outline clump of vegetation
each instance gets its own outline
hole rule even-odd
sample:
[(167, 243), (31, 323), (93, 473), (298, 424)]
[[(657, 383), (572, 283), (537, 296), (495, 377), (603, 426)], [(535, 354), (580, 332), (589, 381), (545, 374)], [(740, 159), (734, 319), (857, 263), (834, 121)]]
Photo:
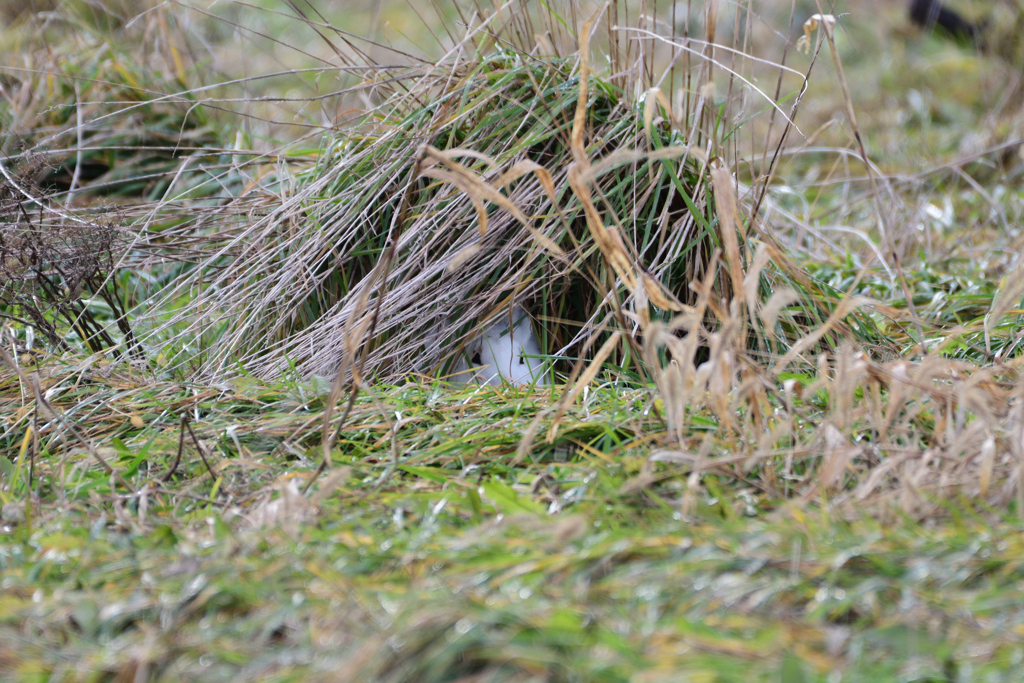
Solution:
[[(685, 284), (703, 274), (712, 244), (712, 205), (702, 196), (708, 186), (702, 151), (691, 151), (669, 117), (644, 126), (642, 105), (625, 94), (637, 90), (634, 81), (615, 86), (587, 73), (577, 57), (543, 55), (513, 44), (495, 53), (468, 40), (465, 50), (421, 73), (418, 69), (399, 78), (386, 73), (365, 85), (384, 101), (351, 129), (328, 137), (316, 166), (298, 176), (291, 194), (269, 215), (242, 232), (210, 236), (232, 254), (232, 266), (210, 276), (202, 264), (178, 289), (191, 288), (202, 277), (210, 286), (199, 298), (210, 326), (232, 320), (204, 365), (212, 370), (235, 358), (258, 375), (279, 375), (288, 359), (301, 373), (334, 376), (362, 316), (374, 317), (373, 330), (361, 325), (371, 349), (364, 372), (379, 377), (396, 377), (410, 372), (433, 373), (452, 358), (473, 329), (524, 300), (541, 323), (543, 347), (552, 351), (576, 356), (594, 331), (607, 330), (609, 312), (636, 305), (606, 258), (613, 234), (630, 269), (640, 268), (665, 313), (681, 304), (671, 291), (690, 299)], [(604, 201), (599, 210), (588, 193), (582, 202), (575, 194), (593, 182)], [(602, 168), (591, 173), (588, 158), (609, 157)]]
[(101, 219), (83, 219), (54, 206), (39, 188), (25, 187), (25, 181), (12, 177), (0, 181), (0, 304), (4, 309), (25, 316), (29, 319), (12, 318), (29, 329), (38, 330), (53, 347), (65, 351), (71, 350), (75, 339), (65, 339), (63, 329), (73, 330), (90, 351), (98, 353), (119, 346), (86, 300), (92, 296), (102, 300), (121, 334), (125, 346), (141, 361), (142, 355), (133, 333), (117, 289), (118, 280), (113, 276), (128, 245), (128, 239), (115, 212)]
[[(615, 52), (608, 79), (590, 69), (587, 40), (538, 43), (525, 28), (512, 24), (497, 47), (492, 38), (473, 32), (436, 64), (404, 68), (365, 67), (367, 78), (358, 88), (380, 101), (349, 127), (326, 136), (316, 165), (298, 174), (267, 215), (245, 227), (205, 235), (211, 258), (179, 280), (165, 302), (195, 290), (195, 308), (205, 312), (201, 323), (186, 309), (173, 323), (185, 331), (178, 344), (206, 329), (215, 340), (200, 357), (184, 354), (173, 362), (196, 362), (204, 374), (219, 377), (238, 366), (265, 378), (293, 369), (330, 378), (359, 354), (362, 375), (383, 379), (448, 371), (470, 337), (516, 304), (525, 304), (537, 321), (541, 346), (567, 375), (574, 359), (590, 359), (615, 330), (626, 336), (602, 358), (637, 378), (643, 377), (641, 340), (651, 319), (666, 322), (698, 301), (697, 283), (714, 269), (707, 296), (733, 298), (746, 288), (748, 313), (756, 309), (755, 299), (770, 290), (795, 287), (805, 293), (775, 310), (770, 331), (756, 315), (748, 320), (764, 353), (787, 347), (809, 328), (822, 325), (841, 297), (814, 286), (769, 235), (740, 220), (734, 180), (717, 157), (732, 134), (726, 105), (702, 97), (674, 103), (646, 82), (650, 69), (629, 68), (628, 60), (653, 65), (654, 47)], [(768, 250), (745, 284), (743, 270), (756, 248), (755, 238)], [(609, 45), (622, 40), (594, 16), (587, 25)], [(853, 337), (863, 340), (872, 333), (870, 320), (862, 317)], [(730, 198), (716, 203), (713, 190), (720, 185)], [(703, 74), (691, 86), (705, 89), (709, 75)], [(715, 264), (725, 254), (729, 274)]]
[(176, 240), (175, 228), (201, 233), (204, 216), (241, 190), (245, 182), (232, 158), (235, 150), (220, 141), (220, 132), (205, 108), (196, 104), (196, 89), (186, 84), (198, 78), (188, 48), (173, 29), (179, 16), (163, 7), (142, 7), (65, 2), (45, 4), (4, 3), (2, 10), (12, 18), (0, 39), (7, 49), (0, 77), (0, 179), (3, 267), (0, 300), (5, 318), (16, 323), (24, 345), (37, 333), (54, 349), (66, 352), (81, 343), (92, 353), (115, 349), (139, 361), (147, 355), (133, 333), (139, 317), (129, 313), (176, 276), (182, 266), (166, 265), (154, 273), (144, 247), (151, 242), (178, 246), (175, 261), (186, 262), (195, 255)]

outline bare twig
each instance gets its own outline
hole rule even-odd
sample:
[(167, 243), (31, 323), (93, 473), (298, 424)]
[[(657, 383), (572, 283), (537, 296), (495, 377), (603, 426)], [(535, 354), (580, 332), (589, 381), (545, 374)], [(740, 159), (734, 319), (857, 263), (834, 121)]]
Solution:
[(179, 438), (179, 443), (176, 457), (165, 475), (161, 476), (160, 482), (167, 482), (176, 470), (180, 462), (183, 450), (185, 432), (185, 428), (187, 420), (187, 413), (182, 412), (180, 421)]

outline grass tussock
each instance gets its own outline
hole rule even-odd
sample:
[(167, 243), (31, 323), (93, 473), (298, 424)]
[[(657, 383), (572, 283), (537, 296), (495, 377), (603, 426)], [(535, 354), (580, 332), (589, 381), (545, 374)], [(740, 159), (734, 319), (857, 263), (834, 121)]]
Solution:
[[(533, 315), (543, 352), (567, 375), (576, 359), (589, 359), (613, 331), (623, 333), (623, 343), (604, 357), (636, 378), (645, 374), (639, 363), (645, 327), (652, 319), (664, 322), (692, 305), (713, 257), (728, 261), (708, 295), (723, 318), (720, 301), (745, 292), (746, 310), (765, 354), (787, 349), (799, 334), (824, 323), (840, 296), (822, 291), (784, 254), (772, 235), (740, 216), (754, 197), (737, 197), (736, 182), (722, 156), (732, 156), (733, 119), (728, 100), (715, 100), (709, 70), (687, 75), (687, 88), (708, 94), (690, 98), (681, 89), (675, 102), (650, 81), (656, 58), (668, 48), (670, 61), (690, 61), (693, 47), (641, 39), (611, 26), (612, 15), (573, 16), (579, 33), (561, 29), (538, 41), (530, 21), (558, 22), (516, 7), (485, 16), (436, 63), (394, 67), (364, 64), (365, 81), (341, 95), (381, 101), (340, 131), (326, 135), (315, 166), (295, 173), (285, 186), (263, 181), (254, 187), (267, 211), (244, 228), (206, 232), (203, 242), (210, 256), (185, 274), (154, 308), (159, 311), (186, 292), (194, 292), (200, 320), (188, 310), (153, 327), (154, 342), (178, 344), (179, 354), (166, 356), (166, 365), (188, 365), (207, 377), (222, 377), (240, 367), (261, 377), (274, 377), (289, 369), (331, 378), (358, 354), (361, 374), (382, 379), (450, 372), (469, 339), (520, 303)], [(772, 313), (773, 330), (763, 330), (755, 300), (773, 289), (794, 289), (804, 293)], [(611, 50), (608, 78), (590, 67), (594, 45)], [(759, 240), (767, 248), (747, 282), (743, 270), (752, 261)], [(215, 338), (197, 355), (190, 339)]]
[(410, 372), (433, 373), (450, 363), (471, 331), (523, 302), (538, 321), (542, 347), (555, 356), (578, 356), (591, 337), (608, 328), (612, 312), (635, 305), (631, 297), (642, 288), (667, 312), (681, 306), (673, 291), (690, 298), (685, 285), (702, 274), (712, 248), (713, 207), (707, 199), (707, 153), (687, 146), (669, 107), (654, 123), (655, 94), (638, 102), (639, 74), (626, 73), (615, 86), (593, 75), (580, 55), (552, 55), (515, 42), (496, 51), (469, 37), (435, 65), (385, 79), (374, 91), (384, 101), (351, 129), (327, 138), (316, 166), (298, 175), (281, 205), (245, 230), (224, 235), (221, 252), (231, 253), (231, 265), (210, 279), (204, 268), (180, 282), (177, 291), (194, 288), (198, 277), (210, 283), (208, 295), (199, 294), (210, 326), (232, 321), (203, 365), (208, 373), (221, 374), (235, 358), (257, 375), (277, 375), (290, 363), (304, 374), (335, 375), (355, 329), (368, 338), (353, 341), (370, 347), (363, 372), (377, 377), (396, 377)]

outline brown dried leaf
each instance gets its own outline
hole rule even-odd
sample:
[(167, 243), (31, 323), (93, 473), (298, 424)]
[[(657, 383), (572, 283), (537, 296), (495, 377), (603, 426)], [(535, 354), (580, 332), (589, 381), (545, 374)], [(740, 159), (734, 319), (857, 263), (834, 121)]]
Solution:
[(743, 271), (737, 231), (740, 224), (732, 176), (728, 169), (723, 166), (714, 165), (711, 170), (712, 183), (715, 191), (715, 202), (719, 220), (718, 224), (721, 241), (731, 280), (733, 297), (738, 297), (744, 291), (743, 282)]

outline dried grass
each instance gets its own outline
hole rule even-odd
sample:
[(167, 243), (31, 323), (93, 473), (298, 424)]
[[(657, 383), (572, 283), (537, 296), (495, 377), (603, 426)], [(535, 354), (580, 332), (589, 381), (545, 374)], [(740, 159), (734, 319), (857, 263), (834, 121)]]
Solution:
[[(726, 193), (729, 223), (723, 231), (714, 224), (721, 211), (710, 198), (709, 154), (725, 152), (708, 132), (726, 125), (709, 97), (669, 99), (649, 83), (656, 50), (672, 49), (672, 62), (693, 57), (688, 45), (645, 40), (609, 27), (610, 16), (596, 13), (573, 34), (549, 17), (533, 17), (525, 7), (511, 2), (504, 11), (472, 17), (467, 34), (434, 66), (368, 71), (362, 90), (383, 101), (350, 129), (327, 137), (316, 166), (290, 180), (264, 215), (243, 228), (205, 237), (209, 257), (179, 281), (156, 308), (190, 292), (202, 317), (186, 312), (157, 326), (151, 344), (176, 339), (182, 352), (168, 363), (194, 363), (206, 377), (222, 377), (241, 368), (269, 378), (294, 367), (301, 375), (335, 376), (358, 328), (364, 376), (381, 379), (446, 371), (474, 333), (521, 303), (538, 319), (541, 345), (564, 374), (592, 336), (623, 332), (628, 340), (610, 359), (620, 367), (636, 360), (648, 320), (669, 318), (697, 299), (689, 284), (702, 280), (714, 247), (724, 238), (734, 291), (742, 290), (752, 313), (756, 293), (796, 271), (776, 247), (773, 267), (742, 283), (742, 263), (751, 256), (735, 239), (741, 221), (733, 191)], [(594, 41), (611, 50), (607, 77), (589, 68), (591, 33)], [(184, 341), (213, 331), (217, 342), (198, 359), (186, 355)], [(809, 298), (798, 315), (810, 323), (828, 314)], [(699, 69), (691, 87), (701, 90), (711, 74)], [(721, 165), (716, 183), (732, 185), (732, 174)], [(714, 300), (730, 292), (716, 284)], [(782, 341), (774, 329), (763, 339)]]

